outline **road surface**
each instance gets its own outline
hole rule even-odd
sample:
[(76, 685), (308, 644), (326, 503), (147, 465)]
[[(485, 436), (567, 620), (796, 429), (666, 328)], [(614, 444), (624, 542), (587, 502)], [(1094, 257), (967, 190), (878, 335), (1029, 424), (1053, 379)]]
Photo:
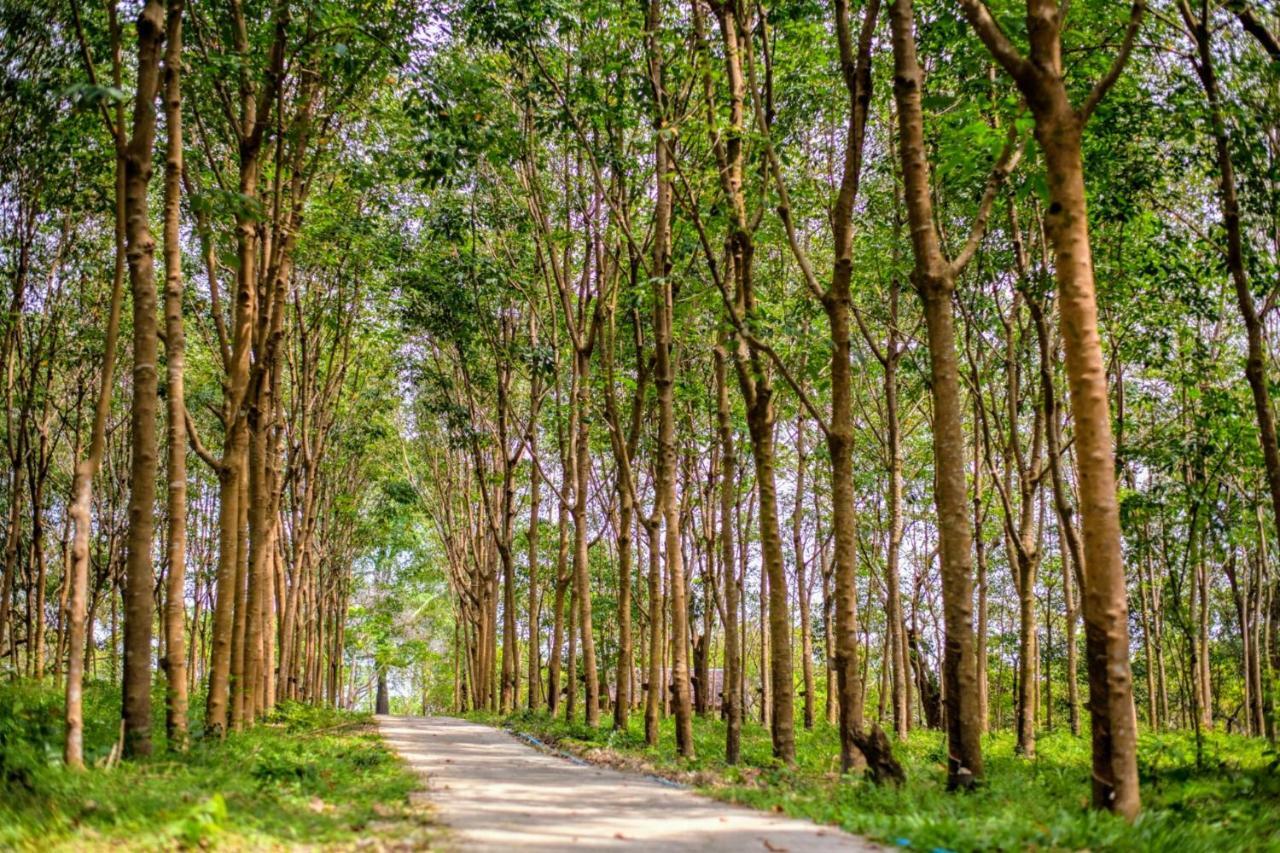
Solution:
[(435, 820), (447, 829), (444, 847), (460, 851), (561, 850), (763, 851), (805, 853), (836, 851), (877, 851), (885, 849), (833, 828), (718, 802), (652, 778), (592, 765), (583, 765), (535, 749), (506, 732), (452, 717), (378, 717), (378, 725), (386, 741), (423, 777)]

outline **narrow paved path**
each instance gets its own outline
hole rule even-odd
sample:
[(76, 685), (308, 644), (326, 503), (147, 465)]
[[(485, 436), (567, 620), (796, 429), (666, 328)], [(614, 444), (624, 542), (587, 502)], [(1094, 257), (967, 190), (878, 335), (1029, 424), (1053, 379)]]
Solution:
[(445, 846), (464, 851), (508, 851), (522, 848), (590, 850), (600, 849), (730, 851), (872, 851), (884, 849), (836, 829), (717, 802), (656, 780), (603, 767), (580, 765), (530, 747), (507, 732), (449, 717), (378, 717), (383, 738), (424, 777), (436, 819), (450, 830)]

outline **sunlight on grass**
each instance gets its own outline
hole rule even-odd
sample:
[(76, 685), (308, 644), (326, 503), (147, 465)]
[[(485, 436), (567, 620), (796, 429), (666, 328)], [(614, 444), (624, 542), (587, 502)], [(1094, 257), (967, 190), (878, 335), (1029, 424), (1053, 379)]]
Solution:
[[(133, 849), (218, 846), (264, 848), (293, 843), (323, 844), (351, 842), (374, 830), (385, 837), (410, 839), (424, 832), (420, 817), (406, 808), (407, 795), (421, 784), (371, 730), (367, 716), (288, 703), (263, 724), (220, 743), (196, 742), (189, 753), (180, 755), (166, 752), (161, 731), (153, 759), (73, 774), (61, 764), (61, 696), (49, 689), (23, 685), (0, 687), (0, 848), (111, 848), (126, 842)], [(96, 684), (86, 693), (86, 757), (97, 764), (109, 752), (118, 713), (119, 690)]]
[(1276, 757), (1265, 741), (1213, 733), (1207, 735), (1203, 769), (1196, 770), (1194, 744), (1189, 733), (1143, 734), (1139, 755), (1145, 811), (1134, 825), (1089, 808), (1090, 750), (1087, 736), (1077, 738), (1062, 730), (1041, 734), (1035, 761), (1014, 756), (1012, 733), (992, 734), (985, 739), (986, 784), (970, 794), (956, 795), (946, 793), (944, 740), (940, 732), (917, 730), (896, 751), (909, 776), (904, 788), (878, 787), (857, 777), (838, 777), (838, 738), (834, 727), (821, 722), (811, 731), (797, 730), (797, 766), (785, 769), (772, 759), (768, 730), (756, 723), (743, 724), (742, 764), (730, 768), (723, 763), (724, 727), (718, 719), (695, 719), (696, 758), (688, 762), (675, 757), (673, 721), (664, 719), (658, 748), (644, 745), (642, 716), (632, 716), (627, 732), (617, 732), (606, 725), (594, 732), (583, 724), (526, 712), (504, 719), (488, 715), (471, 715), (475, 719), (510, 727), (577, 754), (594, 753), (594, 758), (641, 759), (658, 772), (682, 779), (713, 797), (828, 823), (909, 850), (1148, 850), (1209, 851), (1280, 850), (1280, 780), (1273, 765)]

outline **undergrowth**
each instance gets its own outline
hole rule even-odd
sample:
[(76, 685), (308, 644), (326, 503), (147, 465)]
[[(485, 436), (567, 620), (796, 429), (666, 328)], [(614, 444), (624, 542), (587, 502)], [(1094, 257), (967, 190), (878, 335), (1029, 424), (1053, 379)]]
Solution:
[[(126, 845), (133, 849), (167, 849), (193, 847), (274, 848), (295, 843), (341, 847), (371, 833), (381, 839), (411, 840), (425, 834), (422, 817), (407, 808), (407, 795), (419, 785), (415, 777), (378, 739), (367, 716), (287, 702), (262, 724), (218, 742), (195, 738), (189, 751), (176, 754), (165, 749), (161, 697), (157, 696), (156, 754), (150, 759), (105, 765), (118, 734), (120, 689), (98, 682), (87, 687), (85, 697), (85, 755), (89, 770), (70, 772), (61, 762), (62, 694), (50, 688), (20, 683), (0, 686), (0, 849), (104, 849)], [(204, 704), (193, 696), (193, 710)]]
[(1139, 753), (1144, 813), (1133, 824), (1089, 808), (1090, 749), (1088, 736), (1074, 737), (1064, 730), (1041, 734), (1036, 759), (1016, 757), (1011, 733), (991, 734), (984, 741), (985, 783), (972, 793), (954, 794), (945, 791), (945, 744), (941, 732), (917, 730), (895, 749), (909, 776), (903, 788), (878, 787), (854, 775), (839, 776), (837, 732), (823, 721), (810, 731), (797, 729), (797, 765), (788, 769), (772, 758), (769, 731), (756, 723), (744, 723), (741, 764), (732, 768), (723, 762), (724, 726), (719, 719), (695, 718), (695, 759), (679, 759), (675, 754), (673, 720), (664, 720), (658, 747), (645, 746), (642, 717), (633, 714), (627, 731), (614, 731), (608, 721), (595, 731), (576, 721), (525, 712), (505, 719), (475, 714), (473, 718), (509, 727), (579, 755), (633, 766), (639, 761), (656, 772), (686, 781), (713, 797), (834, 825), (904, 849), (928, 851), (1176, 850), (1180, 853), (1280, 850), (1280, 783), (1275, 754), (1264, 740), (1207, 733), (1202, 767), (1196, 768), (1193, 738), (1187, 733), (1143, 733)]

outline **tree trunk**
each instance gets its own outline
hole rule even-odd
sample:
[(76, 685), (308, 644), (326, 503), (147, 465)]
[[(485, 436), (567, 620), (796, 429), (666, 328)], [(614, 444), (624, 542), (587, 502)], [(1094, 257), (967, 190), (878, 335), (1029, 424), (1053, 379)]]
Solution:
[(631, 621), (632, 599), (631, 578), (633, 565), (632, 552), (633, 507), (630, 491), (620, 488), (617, 539), (619, 583), (618, 612), (619, 637), (614, 704), (614, 728), (620, 731), (626, 731), (628, 726), (628, 715), (631, 703), (630, 677), (633, 666), (632, 628)]
[(814, 699), (815, 685), (813, 667), (813, 650), (809, 593), (802, 524), (802, 512), (805, 494), (805, 470), (807, 459), (805, 440), (804, 416), (797, 416), (795, 446), (797, 461), (794, 504), (792, 518), (792, 540), (797, 582), (797, 599), (800, 618), (802, 678), (804, 687), (803, 708), (803, 724), (806, 730), (812, 730), (814, 722)]
[[(122, 303), (125, 261), (123, 148), (117, 141), (123, 127), (123, 107), (117, 104), (114, 133), (117, 137), (115, 196), (115, 262), (108, 325), (104, 342), (101, 373), (88, 454), (77, 463), (72, 484), (72, 498), (67, 514), (74, 530), (69, 557), (69, 601), (67, 617), (67, 676), (65, 722), (64, 760), (71, 769), (83, 770), (83, 684), (87, 639), (87, 607), (93, 482), (101, 465), (105, 447), (105, 429), (110, 407), (114, 382), (114, 368)], [(116, 78), (119, 74), (117, 30), (113, 29), (113, 52), (116, 57)]]
[(565, 600), (569, 578), (567, 567), (568, 539), (568, 508), (562, 501), (559, 505), (558, 520), (558, 545), (553, 610), (553, 624), (552, 641), (548, 664), (548, 683), (547, 706), (548, 712), (554, 716), (559, 706), (560, 678), (562, 663), (562, 646), (564, 642)]
[(648, 654), (647, 685), (645, 704), (645, 732), (646, 744), (654, 747), (658, 743), (663, 692), (662, 659), (665, 643), (663, 614), (665, 609), (662, 591), (662, 577), (660, 551), (660, 519), (656, 516), (644, 522), (647, 538), (649, 563), (648, 586), (649, 619), (650, 631)]
[(680, 508), (676, 498), (677, 450), (676, 445), (673, 346), (674, 295), (670, 275), (671, 214), (673, 205), (671, 131), (667, 126), (667, 107), (659, 33), (661, 25), (661, 0), (649, 0), (646, 21), (646, 42), (655, 116), (654, 133), (656, 193), (651, 271), (653, 295), (654, 377), (659, 415), (655, 483), (656, 509), (665, 526), (665, 557), (670, 586), (673, 648), (672, 673), (677, 752), (683, 757), (693, 758), (694, 752), (687, 639), (689, 628)]
[(379, 715), (387, 715), (390, 713), (387, 677), (387, 673), (385, 668), (379, 667), (377, 671), (376, 697), (375, 706), (375, 713)]
[(898, 281), (896, 275), (891, 283), (890, 306), (890, 325), (885, 344), (884, 381), (886, 429), (889, 455), (889, 528), (886, 562), (887, 624), (892, 683), (894, 730), (899, 741), (905, 741), (911, 725), (909, 680), (907, 674), (905, 629), (901, 599), (899, 568), (901, 548), (904, 532), (902, 501), (903, 481), (903, 456), (898, 408), (897, 366), (900, 359), (898, 332)]
[(928, 341), (934, 419), (935, 501), (937, 505), (945, 630), (943, 676), (948, 738), (948, 789), (969, 788), (982, 777), (981, 724), (972, 620), (972, 533), (967, 516), (967, 487), (953, 309), (954, 272), (943, 257), (934, 226), (928, 164), (923, 133), (922, 92), (923, 77), (916, 55), (913, 8), (910, 0), (894, 0), (890, 10), (895, 66), (895, 97), (898, 109), (900, 154), (902, 161), (906, 203), (916, 259), (912, 279), (923, 301)]
[[(540, 645), (541, 591), (539, 587), (538, 554), (541, 498), (541, 480), (537, 460), (538, 413), (541, 399), (541, 380), (536, 372), (530, 387), (530, 424), (526, 441), (532, 461), (530, 468), (530, 502), (528, 535), (528, 616), (529, 632), (527, 669), (528, 673), (527, 708), (534, 712), (541, 703), (541, 672)], [(531, 346), (537, 344), (537, 323), (531, 316), (530, 323)]]
[[(748, 423), (757, 478), (757, 491), (762, 559), (768, 582), (769, 679), (771, 688), (772, 712), (770, 719), (774, 756), (788, 764), (795, 761), (794, 695), (791, 627), (784, 560), (780, 538), (774, 465), (774, 420), (771, 389), (757, 377), (752, 402), (748, 409)], [(841, 697), (847, 697), (843, 719), (850, 725), (860, 711), (856, 700), (856, 675), (851, 685), (847, 680)], [(837, 642), (853, 643), (856, 635), (837, 637)], [(855, 654), (852, 660), (854, 674), (857, 661)], [(852, 489), (852, 478), (843, 481)]]
[(1075, 414), (1082, 520), (1085, 584), (1083, 599), (1088, 653), (1094, 761), (1094, 805), (1133, 818), (1140, 808), (1136, 762), (1136, 736), (1128, 646), (1127, 609), (1106, 375), (1097, 328), (1097, 314), (1089, 239), (1078, 119), (1065, 111), (1065, 91), (1058, 111), (1038, 116), (1036, 133), (1045, 154), (1051, 203), (1048, 225), (1055, 251), (1055, 266), (1060, 295), (1060, 316), (1072, 405)]
[(151, 175), (156, 121), (155, 105), (160, 75), (161, 48), (165, 34), (164, 4), (158, 0), (148, 0), (138, 18), (138, 76), (132, 130), (125, 152), (125, 200), (127, 253), (133, 308), (133, 340), (134, 354), (129, 515), (127, 554), (125, 620), (125, 659), (123, 681), (124, 755), (132, 758), (151, 754), (151, 650), (153, 611), (153, 577), (152, 554), (156, 471), (157, 345), (156, 319), (157, 299), (154, 271), (154, 240), (149, 226), (148, 187)]
[(720, 542), (725, 592), (725, 667), (724, 680), (726, 719), (726, 763), (733, 765), (740, 760), (742, 718), (741, 671), (743, 663), (739, 639), (738, 611), (740, 606), (740, 589), (737, 568), (737, 555), (734, 537), (734, 516), (737, 482), (737, 460), (733, 437), (732, 414), (729, 401), (726, 368), (727, 355), (723, 338), (714, 349), (714, 366), (717, 401), (717, 420), (721, 457), (720, 507)]
[(580, 346), (575, 349), (575, 361), (577, 365), (577, 387), (575, 393), (577, 441), (575, 446), (576, 460), (575, 468), (576, 484), (573, 508), (574, 532), (573, 566), (577, 611), (585, 679), (585, 718), (587, 726), (595, 729), (599, 724), (599, 682), (593, 630), (592, 596), (586, 523), (591, 460), (590, 451), (590, 349)]
[(187, 441), (184, 392), (185, 340), (182, 309), (183, 283), (181, 265), (180, 224), (180, 195), (183, 154), (181, 107), (181, 81), (183, 0), (169, 0), (166, 25), (168, 41), (164, 63), (165, 107), (167, 146), (165, 177), (164, 254), (166, 281), (164, 302), (168, 421), (167, 579), (164, 616), (166, 696), (166, 731), (170, 750), (185, 750), (187, 739), (187, 670), (184, 644), (186, 622), (185, 597)]

